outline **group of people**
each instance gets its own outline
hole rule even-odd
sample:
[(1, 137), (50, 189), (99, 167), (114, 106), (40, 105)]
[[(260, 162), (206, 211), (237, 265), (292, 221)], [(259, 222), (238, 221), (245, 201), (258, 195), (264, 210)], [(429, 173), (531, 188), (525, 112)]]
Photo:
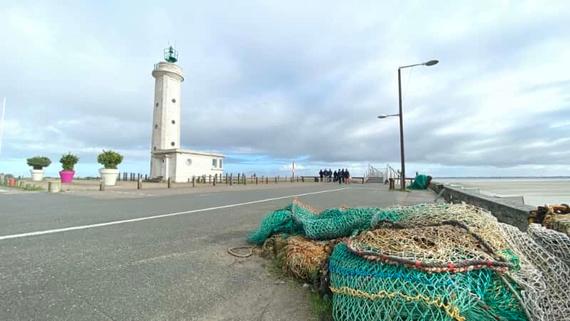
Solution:
[(337, 182), (340, 184), (348, 184), (350, 181), (350, 174), (348, 170), (349, 169), (339, 169), (334, 171), (334, 173), (329, 167), (328, 171), (327, 169), (321, 169), (319, 172), (320, 181)]

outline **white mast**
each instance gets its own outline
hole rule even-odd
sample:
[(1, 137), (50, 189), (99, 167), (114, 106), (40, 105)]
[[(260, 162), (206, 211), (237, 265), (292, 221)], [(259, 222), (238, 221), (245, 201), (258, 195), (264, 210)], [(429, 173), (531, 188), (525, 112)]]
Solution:
[(295, 163), (293, 160), (292, 165), (292, 177), (294, 180), (295, 176)]
[(6, 102), (6, 97), (4, 97), (3, 102), (2, 112), (0, 118), (0, 155), (1, 153), (2, 142), (4, 127), (5, 110)]

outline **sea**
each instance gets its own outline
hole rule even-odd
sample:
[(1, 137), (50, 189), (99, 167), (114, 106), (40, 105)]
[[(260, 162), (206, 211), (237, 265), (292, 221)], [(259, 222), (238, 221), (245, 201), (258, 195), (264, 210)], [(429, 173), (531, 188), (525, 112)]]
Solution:
[(437, 182), (460, 185), (472, 191), (477, 191), (485, 195), (501, 197), (521, 197), (525, 205), (538, 206), (548, 204), (570, 204), (570, 177), (550, 178), (543, 178), (535, 177), (529, 178), (434, 178), (433, 180)]

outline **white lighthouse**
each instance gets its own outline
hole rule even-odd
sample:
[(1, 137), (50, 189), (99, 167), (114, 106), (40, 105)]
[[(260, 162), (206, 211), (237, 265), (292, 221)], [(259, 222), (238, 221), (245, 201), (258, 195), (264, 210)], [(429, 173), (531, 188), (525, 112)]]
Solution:
[(155, 79), (155, 91), (153, 111), (153, 119), (150, 174), (152, 178), (160, 177), (165, 180), (169, 178), (175, 182), (186, 182), (194, 176), (212, 175), (221, 177), (223, 173), (223, 155), (215, 153), (197, 152), (181, 149), (181, 136), (180, 132), (181, 120), (181, 84), (184, 80), (182, 69), (176, 63), (179, 57), (172, 46), (165, 50), (165, 61), (155, 64), (152, 75)]

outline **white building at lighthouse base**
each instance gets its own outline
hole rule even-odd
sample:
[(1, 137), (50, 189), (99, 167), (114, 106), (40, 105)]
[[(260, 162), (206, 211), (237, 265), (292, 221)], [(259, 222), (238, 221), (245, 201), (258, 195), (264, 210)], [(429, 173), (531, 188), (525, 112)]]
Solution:
[(165, 149), (152, 151), (151, 172), (153, 177), (162, 176), (163, 179), (171, 178), (171, 181), (179, 183), (191, 181), (193, 177), (211, 176), (221, 178), (223, 174), (223, 169), (224, 157), (222, 154), (201, 152), (179, 149)]

